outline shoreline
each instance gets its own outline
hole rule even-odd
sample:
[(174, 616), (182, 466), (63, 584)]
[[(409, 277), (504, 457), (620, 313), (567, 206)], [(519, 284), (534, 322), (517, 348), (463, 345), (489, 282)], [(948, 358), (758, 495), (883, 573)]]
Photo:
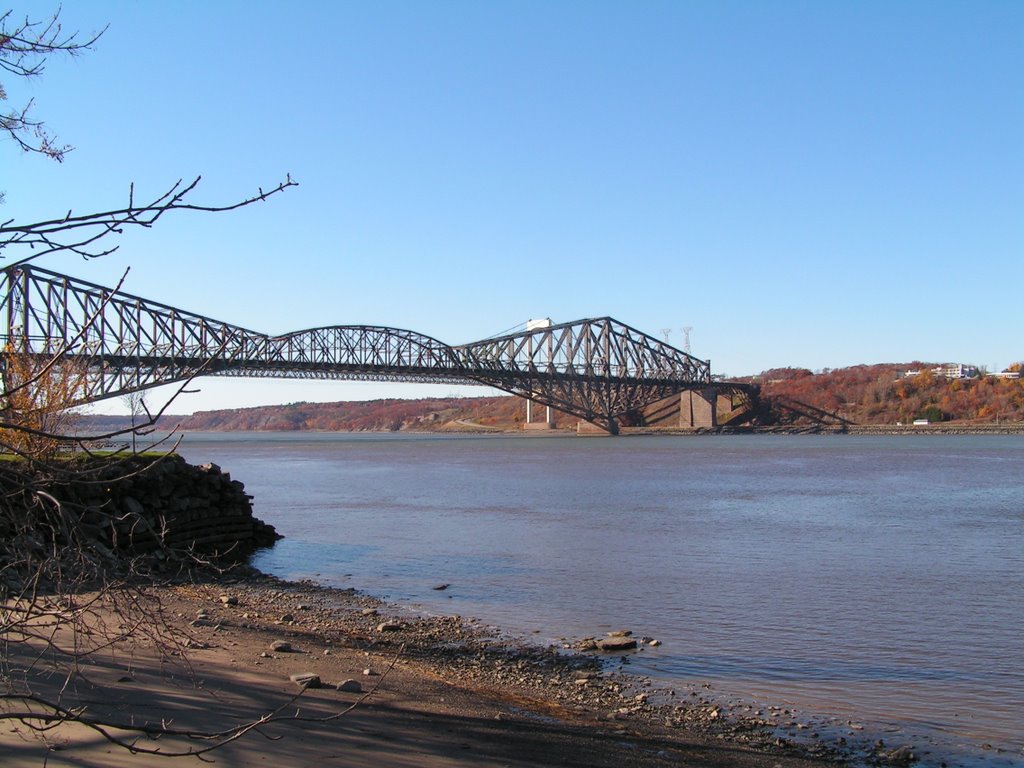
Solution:
[[(471, 617), (431, 612), (376, 596), (362, 588), (325, 586), (314, 579), (289, 580), (257, 571), (258, 588), (277, 588), (305, 600), (310, 610), (337, 603), (343, 613), (353, 605), (362, 606), (359, 616), (347, 615), (345, 633), (359, 648), (387, 652), (405, 644), (408, 662), (456, 689), (506, 702), (518, 715), (630, 739), (630, 749), (650, 752), (640, 765), (658, 765), (650, 755), (668, 745), (689, 749), (697, 745), (731, 751), (724, 762), (704, 755), (684, 761), (685, 765), (788, 768), (795, 766), (910, 766), (922, 760), (928, 765), (946, 765), (936, 761), (928, 738), (922, 744), (918, 735), (897, 736), (880, 725), (801, 711), (789, 703), (764, 704), (715, 691), (710, 684), (695, 679), (687, 683), (664, 681), (629, 669), (629, 659), (646, 645), (661, 645), (655, 638), (635, 637), (638, 649), (599, 651), (601, 640), (618, 641), (620, 635), (633, 636), (631, 631), (608, 632), (608, 637), (565, 638), (544, 642)], [(400, 625), (402, 630), (380, 632), (382, 624)], [(680, 765), (678, 755), (667, 764)], [(248, 580), (241, 587), (257, 586)]]
[[(956, 422), (937, 422), (924, 425), (900, 424), (857, 424), (827, 423), (748, 426), (689, 427), (667, 426), (621, 427), (619, 436), (695, 436), (718, 435), (803, 435), (807, 434), (890, 436), (937, 435), (1024, 435), (1024, 422), (986, 423)], [(283, 434), (340, 435), (386, 435), (399, 434), (473, 436), (481, 435), (539, 437), (563, 437), (580, 435), (576, 426), (547, 429), (526, 430), (520, 426), (509, 427), (478, 424), (465, 420), (427, 428), (336, 430), (312, 429), (293, 430), (271, 429), (203, 429), (181, 428), (180, 423), (187, 415), (164, 416), (156, 426), (158, 432), (167, 431), (174, 434), (242, 434), (267, 435)], [(113, 420), (107, 427), (128, 418), (113, 416), (84, 417), (83, 424), (88, 424), (90, 419)], [(585, 436), (608, 436), (604, 431), (587, 432)]]
[(674, 435), (678, 436), (693, 435), (820, 435), (867, 436), (891, 436), (895, 437), (918, 436), (1024, 435), (1024, 424), (988, 425), (938, 424), (922, 425), (798, 425), (776, 426), (698, 428), (623, 428), (622, 435)]
[[(666, 744), (687, 747), (717, 745), (732, 752), (724, 763), (712, 758), (688, 759), (681, 764), (711, 768), (719, 766), (789, 768), (793, 766), (843, 766), (859, 768), (914, 765), (945, 766), (1017, 765), (1016, 748), (936, 740), (924, 731), (903, 731), (884, 721), (872, 721), (852, 711), (840, 716), (802, 708), (783, 698), (771, 703), (717, 690), (716, 686), (697, 678), (684, 683), (630, 670), (628, 658), (644, 649), (602, 652), (593, 648), (602, 636), (545, 641), (470, 617), (437, 613), (376, 596), (360, 588), (324, 586), (312, 578), (286, 579), (263, 573), (258, 577), (300, 596), (316, 595), (325, 600), (353, 600), (373, 610), (371, 621), (361, 623), (362, 641), (379, 650), (413, 640), (410, 662), (455, 688), (492, 697), (511, 705), (518, 715), (630, 738), (630, 749), (662, 750)], [(373, 632), (380, 621), (401, 623), (408, 635)], [(661, 766), (649, 756), (639, 765)], [(640, 647), (654, 638), (635, 637)], [(678, 755), (667, 764), (680, 765)], [(608, 632), (612, 639), (623, 632)]]
[[(90, 681), (112, 680), (103, 702), (141, 719), (159, 716), (149, 708), (172, 697), (188, 705), (170, 713), (177, 725), (188, 725), (198, 711), (202, 725), (224, 727), (213, 714), (256, 718), (300, 691), (289, 676), (306, 673), (318, 675), (322, 686), (305, 690), (295, 704), (306, 712), (329, 713), (360, 703), (326, 730), (321, 724), (292, 721), (270, 729), (282, 738), (274, 747), (254, 733), (209, 755), (230, 764), (320, 764), (330, 755), (347, 754), (357, 736), (364, 741), (358, 750), (368, 765), (498, 765), (689, 766), (759, 768), (800, 768), (845, 764), (854, 756), (824, 742), (797, 743), (774, 732), (789, 711), (738, 714), (696, 693), (678, 699), (653, 689), (650, 682), (604, 668), (600, 660), (617, 658), (536, 645), (462, 616), (422, 616), (355, 590), (282, 580), (245, 567), (240, 575), (148, 587), (188, 654), (179, 660), (202, 684), (191, 689), (181, 669), (168, 674), (167, 662), (133, 650), (89, 670)], [(37, 765), (41, 754), (52, 765), (145, 765), (147, 758), (72, 735), (59, 751), (34, 751), (2, 728), (0, 746), (16, 757), (10, 765)], [(874, 755), (895, 765), (888, 749)], [(157, 744), (182, 747), (164, 736)], [(338, 691), (334, 686), (344, 682), (353, 692)]]
[[(902, 425), (799, 425), (740, 427), (621, 427), (618, 437), (646, 436), (792, 435), (891, 436), (896, 437), (919, 436), (1024, 435), (1024, 424), (979, 425), (936, 424), (924, 426)], [(605, 437), (612, 436), (602, 432), (581, 434), (575, 428), (542, 430), (504, 429), (482, 426), (478, 428), (465, 427), (455, 430), (400, 430), (396, 431), (372, 430), (341, 431), (319, 430), (201, 430), (175, 429), (175, 434), (244, 434), (265, 435), (288, 434), (334, 435), (411, 435), (436, 436), (519, 436), (531, 438), (570, 437)]]

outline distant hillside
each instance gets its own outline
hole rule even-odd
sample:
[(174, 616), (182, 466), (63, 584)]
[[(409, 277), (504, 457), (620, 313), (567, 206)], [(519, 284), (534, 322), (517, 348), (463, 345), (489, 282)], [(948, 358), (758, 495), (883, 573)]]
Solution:
[[(332, 431), (355, 432), (511, 430), (520, 429), (525, 419), (525, 400), (512, 396), (475, 398), (384, 399), (380, 400), (325, 403), (300, 402), (292, 404), (198, 412), (189, 416), (164, 416), (158, 424), (161, 429), (178, 428), (189, 431)], [(80, 430), (92, 434), (124, 429), (130, 425), (130, 418), (122, 416), (87, 416), (82, 418)], [(553, 411), (555, 424), (563, 428), (575, 427), (578, 419)]]
[[(1024, 380), (980, 376), (975, 378), (949, 379), (931, 373), (936, 364), (916, 363), (863, 365), (817, 373), (799, 368), (774, 369), (741, 381), (759, 384), (768, 408), (768, 424), (807, 421), (794, 415), (793, 405), (807, 413), (817, 409), (857, 425), (890, 425), (927, 417), (931, 422), (957, 421), (967, 423), (1024, 422)], [(332, 431), (353, 432), (520, 430), (525, 420), (525, 400), (511, 396), (472, 398), (386, 399), (354, 402), (306, 403), (198, 412), (190, 416), (165, 416), (159, 428), (198, 431)], [(129, 427), (129, 417), (83, 416), (80, 432), (99, 434)], [(579, 418), (552, 411), (557, 428), (575, 428)], [(923, 371), (920, 375), (906, 376), (908, 370)]]
[(187, 430), (236, 431), (281, 431), (304, 430), (361, 432), (414, 431), (434, 431), (439, 429), (470, 428), (516, 429), (525, 419), (525, 405), (522, 399), (510, 396), (477, 398), (390, 399), (367, 401), (324, 403), (295, 403), (287, 405), (201, 412), (185, 418), (180, 426)]

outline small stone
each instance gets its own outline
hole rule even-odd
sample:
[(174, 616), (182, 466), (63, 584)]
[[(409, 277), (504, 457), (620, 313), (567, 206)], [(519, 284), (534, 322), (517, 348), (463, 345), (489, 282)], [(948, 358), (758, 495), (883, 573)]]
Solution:
[(221, 595), (219, 599), (222, 604), (229, 605), (238, 605), (238, 597), (231, 595)]
[(373, 608), (365, 608), (360, 612), (364, 616), (374, 616), (378, 615), (377, 609)]
[(279, 640), (272, 643), (271, 647), (271, 651), (285, 653), (292, 652), (293, 648), (290, 642), (284, 641)]
[(271, 655), (265, 651), (260, 653), (260, 657), (263, 658), (271, 658)]
[(337, 684), (336, 689), (341, 692), (360, 693), (362, 692), (362, 686), (359, 681), (352, 679), (347, 679)]
[(888, 752), (885, 756), (886, 761), (895, 765), (908, 765), (917, 761), (917, 757), (913, 752), (911, 746), (902, 746)]
[(321, 686), (321, 682), (320, 678), (317, 674), (309, 672), (297, 673), (290, 675), (290, 681), (296, 684), (303, 688), (318, 688)]
[(326, 649), (323, 651), (323, 655), (326, 656), (332, 655), (332, 653), (331, 649)]
[(630, 637), (632, 634), (632, 630), (617, 630), (606, 633), (609, 638), (621, 638)]
[(282, 616), (280, 620), (285, 623), (294, 622), (295, 619), (293, 614), (287, 613)]
[(647, 644), (653, 647), (657, 647), (662, 645), (662, 641), (661, 641), (657, 639), (650, 639)]
[(447, 589), (451, 585), (447, 583), (444, 583), (436, 585), (431, 588), (436, 591), (442, 591)]
[(366, 668), (361, 672), (365, 676), (377, 676), (380, 674), (372, 668)]
[(404, 630), (404, 625), (398, 622), (383, 622), (377, 626), (377, 632), (392, 632)]

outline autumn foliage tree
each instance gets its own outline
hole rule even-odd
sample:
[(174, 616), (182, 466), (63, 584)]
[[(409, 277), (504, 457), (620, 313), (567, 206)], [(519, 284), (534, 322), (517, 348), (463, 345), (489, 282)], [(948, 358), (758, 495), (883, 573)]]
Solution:
[(63, 436), (69, 433), (76, 420), (76, 413), (67, 404), (77, 401), (87, 382), (88, 370), (71, 359), (58, 359), (34, 355), (26, 351), (17, 350), (9, 341), (3, 351), (3, 396), (0, 402), (0, 445), (25, 459), (52, 460), (63, 445)]
[(1024, 380), (983, 375), (967, 378), (948, 378), (933, 372), (936, 363), (913, 363), (864, 365), (813, 373), (804, 369), (777, 369), (758, 376), (765, 398), (789, 398), (837, 415), (856, 424), (883, 424), (908, 423), (921, 417), (932, 421), (955, 421), (973, 423), (1024, 422)]

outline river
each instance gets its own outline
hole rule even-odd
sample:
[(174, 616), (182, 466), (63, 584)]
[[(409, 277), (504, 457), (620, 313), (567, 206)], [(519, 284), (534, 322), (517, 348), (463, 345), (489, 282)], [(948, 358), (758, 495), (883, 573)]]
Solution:
[(277, 575), (360, 589), (425, 612), (462, 614), (547, 643), (627, 628), (662, 642), (630, 657), (628, 669), (684, 691), (697, 685), (724, 701), (787, 707), (827, 738), (884, 739), (887, 745), (913, 744), (927, 766), (1024, 766), (1024, 436), (633, 436), (620, 438), (289, 433), (188, 433), (180, 450), (192, 462), (214, 461), (244, 482), (258, 514), (287, 537), (255, 560), (257, 567)]

